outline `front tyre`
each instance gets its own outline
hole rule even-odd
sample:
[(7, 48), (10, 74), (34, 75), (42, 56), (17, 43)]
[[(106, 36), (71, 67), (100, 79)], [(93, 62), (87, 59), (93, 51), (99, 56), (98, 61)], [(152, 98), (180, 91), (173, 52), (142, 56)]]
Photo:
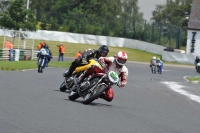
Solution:
[(38, 73), (42, 73), (43, 71), (41, 66), (38, 66)]
[(64, 82), (60, 85), (60, 89), (59, 87), (60, 91), (65, 92), (67, 89), (65, 85), (65, 82)]
[(38, 73), (42, 73), (43, 71), (42, 64), (43, 66), (44, 59), (40, 59), (39, 62), (38, 69)]
[(69, 94), (68, 98), (72, 101), (73, 101), (80, 97), (80, 94), (79, 96), (78, 92), (71, 91)]
[(82, 103), (85, 104), (89, 104), (99, 97), (107, 88), (107, 86), (103, 84), (101, 85), (96, 87), (94, 91), (95, 92), (88, 93), (83, 99)]
[(198, 65), (197, 71), (198, 69), (198, 73), (200, 73), (200, 67)]

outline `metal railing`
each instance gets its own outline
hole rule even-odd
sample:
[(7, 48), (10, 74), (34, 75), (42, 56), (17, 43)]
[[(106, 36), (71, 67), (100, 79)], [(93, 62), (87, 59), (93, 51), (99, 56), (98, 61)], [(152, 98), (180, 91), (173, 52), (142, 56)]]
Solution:
[[(19, 55), (19, 60), (26, 60), (27, 57), (29, 61), (30, 60), (34, 60), (37, 59), (37, 55), (38, 51), (34, 50), (33, 51), (31, 50), (27, 50), (21, 49)], [(11, 54), (9, 49), (1, 49), (0, 52), (0, 60), (3, 61), (1, 60), (15, 61), (15, 55), (16, 57), (15, 53), (15, 49), (12, 50), (12, 52), (13, 56), (11, 58)]]

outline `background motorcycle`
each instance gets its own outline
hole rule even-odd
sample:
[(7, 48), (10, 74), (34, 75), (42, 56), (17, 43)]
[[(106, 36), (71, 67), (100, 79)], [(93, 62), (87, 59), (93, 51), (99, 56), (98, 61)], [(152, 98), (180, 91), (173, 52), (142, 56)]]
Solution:
[(162, 72), (162, 63), (157, 63), (157, 71), (160, 75)]
[[(72, 79), (77, 78), (83, 74), (85, 70), (86, 70), (92, 66), (96, 61), (95, 59), (91, 59), (90, 61), (89, 59), (89, 63), (83, 66), (77, 67), (73, 73), (72, 76), (68, 77), (69, 78), (64, 77), (64, 80), (60, 86), (60, 91), (65, 92), (67, 89), (69, 93), (70, 91), (70, 87), (71, 89), (74, 84), (74, 80)], [(65, 73), (66, 73), (69, 71), (67, 70)]]
[[(92, 102), (100, 96), (108, 87), (109, 86), (111, 86), (115, 84), (118, 84), (119, 80), (119, 78), (116, 72), (112, 71), (108, 72), (103, 71), (103, 69), (100, 65), (99, 63), (95, 63), (93, 67), (94, 71), (96, 71), (92, 76), (92, 77), (87, 78), (80, 84), (78, 84), (77, 79), (74, 79), (74, 83), (75, 83), (72, 89), (72, 90), (69, 95), (68, 98), (73, 101), (80, 97), (82, 97), (83, 98), (82, 103), (84, 104), (88, 104)], [(102, 70), (100, 73), (99, 70)]]
[(200, 63), (197, 63), (196, 65), (196, 69), (197, 73), (200, 73)]
[(47, 63), (47, 55), (48, 57), (46, 50), (42, 49), (41, 48), (41, 53), (38, 54), (38, 59), (39, 57), (38, 62), (38, 73), (42, 73), (44, 68), (46, 67)]
[[(71, 91), (70, 87), (71, 89), (74, 84), (74, 78), (77, 78), (85, 71), (81, 72), (80, 72), (69, 77), (69, 78), (64, 77), (63, 76), (64, 80), (60, 86), (59, 90), (60, 88), (60, 91), (65, 92), (66, 91), (70, 92)], [(65, 73), (66, 73), (69, 71), (67, 70)]]
[(156, 74), (156, 62), (152, 62), (151, 67), (152, 74)]

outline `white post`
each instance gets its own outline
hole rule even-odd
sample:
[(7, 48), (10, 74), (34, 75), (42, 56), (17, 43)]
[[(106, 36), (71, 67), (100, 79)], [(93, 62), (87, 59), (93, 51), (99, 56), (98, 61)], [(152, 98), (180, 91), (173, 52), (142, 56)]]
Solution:
[(16, 31), (16, 37), (17, 35), (18, 34), (19, 34), (18, 43), (18, 48), (19, 50), (20, 40), (20, 34), (18, 33)]
[[(26, 10), (27, 9), (28, 11), (29, 7), (29, 0), (27, 0)], [(26, 22), (28, 18), (28, 15), (26, 15)]]
[(35, 33), (34, 35), (32, 45), (32, 51), (31, 60), (33, 60), (34, 50), (34, 45)]
[(26, 40), (24, 40), (23, 49), (27, 48), (26, 47)]
[(4, 37), (3, 48), (4, 49), (5, 37), (6, 36), (5, 29), (3, 29), (4, 31)]
[(29, 9), (29, 0), (27, 0), (27, 4), (26, 9)]

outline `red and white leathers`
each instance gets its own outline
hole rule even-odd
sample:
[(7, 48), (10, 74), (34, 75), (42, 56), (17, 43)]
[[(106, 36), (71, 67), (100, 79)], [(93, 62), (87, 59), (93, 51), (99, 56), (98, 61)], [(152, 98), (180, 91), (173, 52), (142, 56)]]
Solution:
[[(109, 70), (115, 71), (121, 79), (121, 83), (119, 85), (120, 87), (124, 87), (126, 84), (127, 83), (128, 71), (127, 67), (124, 65), (120, 67), (117, 67), (115, 58), (113, 57), (100, 57), (99, 59), (99, 63), (103, 66), (104, 66)], [(84, 75), (80, 78), (79, 82), (81, 82), (81, 80), (82, 80), (86, 77), (93, 74), (98, 73), (105, 72), (105, 69), (100, 69), (98, 66), (94, 65), (92, 67), (87, 70), (86, 71)], [(114, 93), (112, 88), (110, 85), (107, 90), (99, 97), (102, 98), (107, 101), (110, 102), (112, 101), (114, 97)]]
[[(100, 64), (102, 64), (102, 65), (106, 64), (106, 68), (111, 71), (115, 71), (121, 79), (121, 83), (119, 85), (120, 87), (124, 87), (127, 83), (128, 74), (128, 70), (126, 66), (124, 65), (120, 67), (117, 67), (116, 61), (114, 57), (100, 57), (99, 60)], [(114, 94), (113, 90), (111, 86), (108, 87), (108, 88), (102, 96), (99, 96), (109, 102), (113, 100), (114, 96)]]

